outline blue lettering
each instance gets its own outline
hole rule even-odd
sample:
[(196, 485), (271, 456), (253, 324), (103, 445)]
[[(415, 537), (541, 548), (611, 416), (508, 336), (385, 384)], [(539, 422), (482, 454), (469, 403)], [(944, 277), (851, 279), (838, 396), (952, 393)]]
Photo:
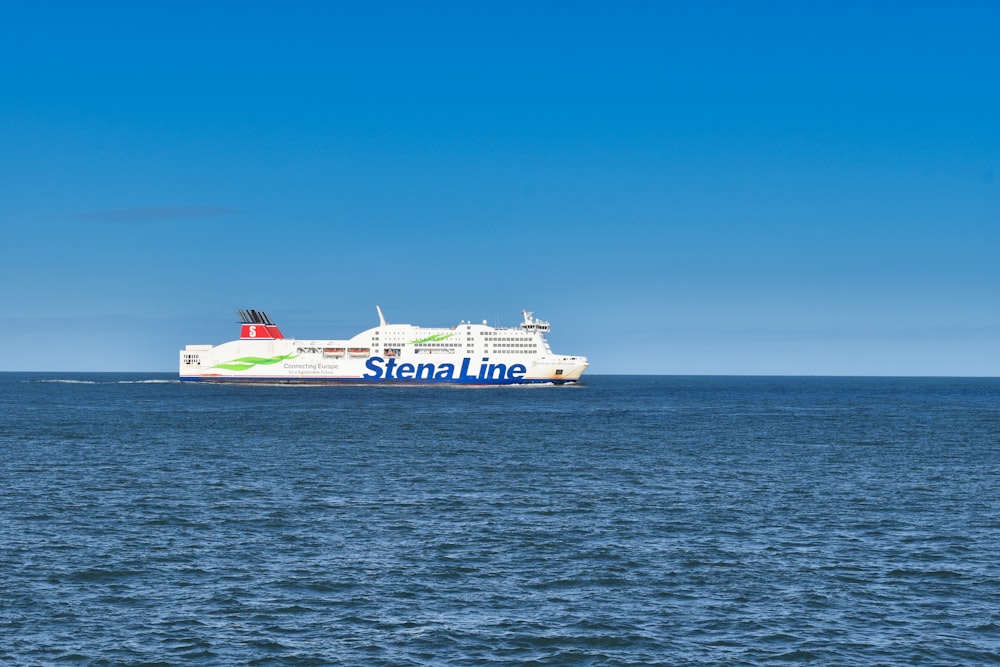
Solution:
[[(366, 359), (365, 366), (368, 372), (361, 377), (367, 380), (419, 380), (456, 381), (456, 366), (450, 362), (437, 365), (433, 363), (397, 363), (397, 359), (392, 357), (386, 359), (377, 356)], [(527, 372), (526, 365), (517, 363), (509, 366), (502, 363), (489, 363), (489, 357), (483, 358), (477, 373), (470, 373), (472, 359), (465, 357), (458, 371), (457, 382), (467, 382), (516, 381), (524, 378)]]
[(366, 366), (372, 373), (363, 375), (363, 379), (380, 379), (383, 373), (382, 368), (378, 365), (384, 361), (381, 357), (369, 357), (366, 362)]

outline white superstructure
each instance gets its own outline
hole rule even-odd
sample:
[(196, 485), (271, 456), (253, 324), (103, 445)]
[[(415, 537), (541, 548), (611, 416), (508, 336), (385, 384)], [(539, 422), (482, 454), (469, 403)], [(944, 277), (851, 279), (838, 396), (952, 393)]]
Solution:
[(463, 321), (452, 327), (428, 328), (405, 324), (388, 324), (377, 306), (379, 326), (364, 331), (347, 340), (299, 340), (285, 337), (266, 313), (254, 310), (240, 310), (240, 338), (220, 345), (187, 345), (180, 353), (179, 377), (183, 381), (294, 383), (333, 383), (486, 384), (569, 383), (578, 381), (588, 366), (586, 357), (553, 354), (545, 337), (550, 323), (534, 319), (532, 312), (522, 311), (523, 321), (519, 327), (503, 328)]

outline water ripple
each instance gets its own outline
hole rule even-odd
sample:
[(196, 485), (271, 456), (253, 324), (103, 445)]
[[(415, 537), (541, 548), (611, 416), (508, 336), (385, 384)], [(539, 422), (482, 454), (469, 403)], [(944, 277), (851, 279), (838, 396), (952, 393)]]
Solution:
[(482, 664), (548, 665), (977, 664), (1000, 662), (999, 580), (1000, 500), (994, 491), (1000, 466), (1000, 385), (997, 381), (697, 378), (595, 378), (585, 387), (518, 392), (404, 391), (376, 388), (201, 387), (129, 377), (55, 378), (72, 382), (40, 382), (0, 376), (0, 637), (0, 662), (7, 664), (403, 665)]

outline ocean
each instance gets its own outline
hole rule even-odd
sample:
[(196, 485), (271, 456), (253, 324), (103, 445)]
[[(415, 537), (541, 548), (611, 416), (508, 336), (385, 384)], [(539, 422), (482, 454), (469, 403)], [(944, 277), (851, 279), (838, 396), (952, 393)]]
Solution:
[(181, 385), (170, 374), (0, 374), (0, 665), (760, 665), (764, 664), (971, 665), (1000, 663), (1000, 379), (585, 376), (585, 384), (565, 387), (317, 387)]

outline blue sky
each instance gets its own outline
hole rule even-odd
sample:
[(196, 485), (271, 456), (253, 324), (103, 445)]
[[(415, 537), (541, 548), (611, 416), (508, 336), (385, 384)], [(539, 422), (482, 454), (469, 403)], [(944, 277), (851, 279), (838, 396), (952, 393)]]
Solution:
[(38, 3), (5, 6), (0, 24), (0, 305), (6, 323), (0, 370), (172, 371), (184, 343), (219, 343), (235, 337), (237, 308), (264, 309), (293, 337), (346, 337), (376, 323), (375, 303), (391, 321), (442, 327), (466, 318), (515, 325), (523, 308), (551, 321), (554, 351), (590, 356), (593, 373), (731, 374), (1000, 375), (1000, 10), (993, 3), (726, 3), (217, 3)]

